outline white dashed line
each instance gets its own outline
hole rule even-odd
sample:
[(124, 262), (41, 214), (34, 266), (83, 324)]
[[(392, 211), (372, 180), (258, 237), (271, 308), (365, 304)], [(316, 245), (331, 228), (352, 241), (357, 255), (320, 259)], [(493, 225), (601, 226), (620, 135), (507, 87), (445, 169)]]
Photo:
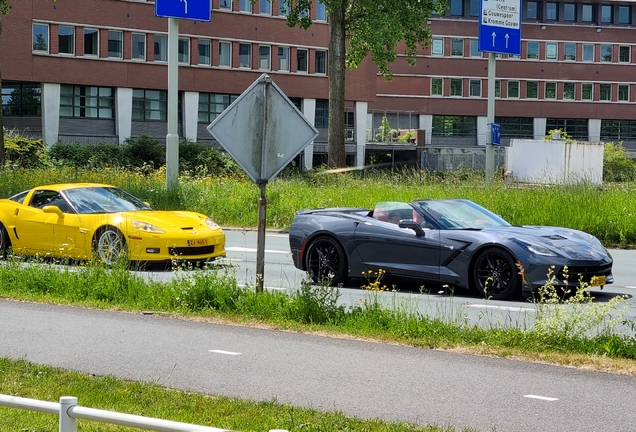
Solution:
[(551, 401), (557, 401), (560, 399), (550, 397), (534, 395), (524, 395), (523, 397), (532, 399), (536, 399), (541, 400), (553, 402)]
[(229, 355), (240, 355), (241, 353), (225, 351), (221, 350), (209, 350), (209, 352), (214, 353)]
[(472, 304), (467, 306), (472, 308), (487, 309), (493, 309), (506, 311), (527, 312), (535, 312), (535, 310), (534, 309), (519, 307), (510, 307), (493, 305)]
[[(256, 253), (257, 249), (256, 248), (236, 247), (225, 247), (226, 251), (235, 252), (249, 252)], [(269, 253), (288, 254), (292, 252), (288, 251), (270, 250), (266, 249), (264, 253)]]
[(636, 286), (625, 286), (625, 288), (632, 289), (636, 289)]

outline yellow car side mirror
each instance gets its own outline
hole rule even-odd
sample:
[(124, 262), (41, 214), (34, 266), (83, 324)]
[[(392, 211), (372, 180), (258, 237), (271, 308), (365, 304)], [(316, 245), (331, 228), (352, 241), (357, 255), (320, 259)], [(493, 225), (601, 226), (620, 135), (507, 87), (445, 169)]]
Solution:
[(58, 215), (58, 217), (62, 218), (64, 217), (64, 213), (56, 206), (44, 206), (42, 209), (44, 213), (53, 213)]

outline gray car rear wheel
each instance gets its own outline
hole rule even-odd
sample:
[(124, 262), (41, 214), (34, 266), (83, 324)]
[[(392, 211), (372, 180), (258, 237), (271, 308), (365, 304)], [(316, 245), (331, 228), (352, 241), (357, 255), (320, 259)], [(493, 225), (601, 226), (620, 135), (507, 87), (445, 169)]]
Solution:
[(320, 236), (312, 241), (307, 250), (307, 264), (306, 268), (314, 282), (320, 282), (329, 281), (333, 285), (345, 282), (348, 278), (347, 271), (347, 262), (344, 250), (338, 241), (331, 237), (327, 236)]

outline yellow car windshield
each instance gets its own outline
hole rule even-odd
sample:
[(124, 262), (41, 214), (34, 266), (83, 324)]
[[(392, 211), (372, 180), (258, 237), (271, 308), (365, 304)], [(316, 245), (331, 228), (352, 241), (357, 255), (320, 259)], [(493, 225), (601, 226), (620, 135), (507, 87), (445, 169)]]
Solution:
[(134, 211), (148, 211), (153, 209), (134, 196), (118, 188), (112, 187), (86, 187), (84, 188), (69, 189), (64, 192), (71, 203), (80, 214), (107, 213)]

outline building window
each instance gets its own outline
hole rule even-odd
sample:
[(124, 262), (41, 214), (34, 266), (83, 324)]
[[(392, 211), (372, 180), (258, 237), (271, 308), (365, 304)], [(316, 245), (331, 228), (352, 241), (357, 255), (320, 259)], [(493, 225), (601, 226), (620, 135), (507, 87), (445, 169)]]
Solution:
[(495, 117), (495, 123), (500, 124), (501, 130), (501, 138), (528, 138), (532, 139), (534, 135), (533, 128), (533, 118), (529, 117)]
[(588, 44), (584, 44), (582, 49), (583, 61), (588, 62), (593, 62), (594, 60), (594, 45)]
[(40, 84), (24, 82), (25, 83), (4, 80), (2, 83), (2, 112), (4, 116), (41, 116), (41, 89)]
[(259, 48), (259, 70), (271, 70), (271, 47), (262, 45)]
[(611, 45), (601, 45), (601, 62), (612, 62), (612, 58), (613, 46)]
[(318, 99), (316, 100), (315, 117), (315, 127), (328, 127), (329, 121), (328, 123), (329, 117), (329, 104), (328, 100)]
[(75, 36), (74, 31), (74, 27), (68, 26), (58, 26), (58, 42), (59, 40), (58, 52), (61, 54), (71, 54), (71, 55), (75, 53), (74, 46), (74, 42)]
[(132, 33), (132, 51), (131, 55), (132, 59), (145, 60), (146, 56), (146, 35), (144, 34)]
[(470, 42), (470, 56), (473, 57), (482, 57), (482, 53), (479, 49), (479, 44), (477, 39), (471, 39)]
[(527, 1), (526, 4), (526, 19), (531, 20), (537, 20), (539, 19), (538, 10), (538, 2), (536, 1)]
[(433, 38), (432, 41), (432, 54), (435, 55), (444, 55), (444, 39), (442, 38)]
[(546, 19), (555, 21), (558, 19), (557, 10), (557, 3), (553, 2), (548, 2), (546, 6)]
[(602, 101), (611, 101), (612, 99), (611, 90), (612, 92), (612, 85), (610, 84), (600, 84), (599, 89), (599, 100)]
[(527, 58), (530, 59), (539, 59), (539, 42), (528, 42), (527, 45)]
[(481, 86), (482, 81), (479, 79), (470, 79), (469, 82), (469, 96), (472, 97), (482, 97)]
[(536, 81), (529, 81), (527, 82), (526, 83), (526, 98), (529, 99), (538, 99), (538, 82)]
[(563, 90), (563, 99), (566, 100), (574, 100), (575, 98), (575, 83), (564, 83)]
[(593, 22), (594, 20), (594, 9), (593, 5), (589, 4), (583, 4), (582, 7), (582, 14), (581, 21), (586, 22)]
[(459, 78), (451, 78), (450, 81), (450, 96), (455, 96), (459, 97), (463, 96), (463, 79)]
[(239, 95), (207, 93), (199, 92), (198, 121), (208, 124), (215, 120)]
[(114, 118), (114, 106), (113, 89), (109, 87), (75, 86), (70, 85), (62, 85), (60, 88), (60, 117), (88, 118), (95, 118), (110, 119)]
[(480, 0), (470, 0), (470, 16), (474, 16), (473, 17), (481, 15), (480, 14)]
[(450, 9), (451, 15), (456, 16), (463, 16), (463, 0), (450, 0)]
[(434, 96), (443, 96), (443, 78), (431, 78), (431, 95)]
[(562, 6), (564, 6), (563, 13), (563, 20), (566, 21), (576, 21), (576, 5), (573, 3), (566, 3)]
[(247, 12), (252, 12), (252, 3), (249, 1), (251, 0), (240, 0), (240, 4), (239, 7), (240, 11)]
[(154, 61), (167, 62), (167, 35), (154, 35)]
[(308, 73), (308, 50), (304, 49), (297, 49), (297, 72), (302, 73)]
[(132, 119), (139, 121), (155, 120), (158, 121), (166, 121), (167, 117), (167, 90), (153, 90), (133, 89), (133, 98)]
[(604, 23), (612, 23), (612, 6), (610, 5), (602, 5), (601, 12), (601, 21)]
[(122, 51), (123, 43), (123, 33), (120, 31), (116, 31), (108, 30), (108, 57), (111, 58), (119, 58), (119, 59), (123, 58), (123, 49)]
[(501, 96), (501, 80), (495, 80), (495, 96), (496, 98), (500, 98)]
[(588, 119), (564, 119), (548, 118), (546, 121), (546, 131), (557, 129), (564, 130), (568, 135), (577, 140), (586, 141), (588, 140)]
[(99, 32), (97, 29), (85, 28), (84, 31), (84, 56), (99, 56)]
[(636, 137), (636, 121), (632, 120), (601, 120), (601, 139), (606, 140), (614, 140), (618, 141), (623, 140), (634, 140)]
[(564, 60), (567, 61), (576, 61), (576, 44), (574, 43), (565, 43), (564, 46)]
[(262, 14), (270, 15), (271, 13), (271, 2), (268, 0), (260, 0), (259, 3), (259, 13)]
[(477, 117), (473, 116), (454, 116), (434, 115), (432, 123), (432, 136), (462, 136), (466, 137), (471, 136), (476, 136), (477, 132)]
[(289, 54), (290, 50), (289, 47), (278, 47), (278, 70), (281, 71), (285, 71), (289, 72), (290, 71), (290, 67)]
[(593, 100), (593, 84), (591, 83), (583, 83), (582, 86), (582, 94), (581, 99), (590, 101)]
[(190, 38), (178, 38), (178, 63), (190, 64)]
[(556, 60), (558, 55), (558, 44), (556, 43), (546, 43), (546, 59), (552, 60)]
[(557, 83), (555, 82), (546, 82), (545, 85), (545, 99), (556, 99), (556, 95)]
[(220, 0), (220, 8), (223, 9), (231, 9), (231, 4), (232, 0)]
[(207, 39), (198, 39), (198, 57), (197, 64), (202, 65), (211, 66), (211, 41)]
[(219, 42), (219, 66), (226, 67), (231, 67), (231, 42)]
[(327, 20), (326, 9), (326, 5), (319, 0), (316, 0), (316, 20), (321, 21), (325, 21)]
[(33, 51), (48, 52), (48, 42), (49, 38), (48, 25), (42, 24), (33, 24), (33, 36), (32, 47)]
[(517, 81), (508, 81), (508, 98), (519, 98), (519, 82)]
[(315, 55), (315, 73), (325, 75), (326, 73), (327, 55), (326, 51), (318, 50), (316, 50)]
[(618, 16), (619, 24), (629, 24), (631, 23), (630, 16), (630, 6), (618, 6), (618, 11), (619, 9)]
[(618, 87), (618, 100), (621, 101), (629, 101), (629, 85), (627, 84), (619, 84)]
[(251, 44), (240, 43), (239, 46), (239, 68), (251, 68)]
[(628, 63), (630, 62), (630, 58), (631, 48), (630, 46), (620, 46), (619, 49), (619, 62), (624, 63)]
[(288, 10), (286, 5), (285, 5), (283, 0), (279, 0), (278, 5), (279, 3), (278, 11), (278, 15), (281, 16), (287, 16)]
[(451, 56), (463, 56), (463, 47), (464, 43), (462, 38), (452, 38), (451, 41)]

